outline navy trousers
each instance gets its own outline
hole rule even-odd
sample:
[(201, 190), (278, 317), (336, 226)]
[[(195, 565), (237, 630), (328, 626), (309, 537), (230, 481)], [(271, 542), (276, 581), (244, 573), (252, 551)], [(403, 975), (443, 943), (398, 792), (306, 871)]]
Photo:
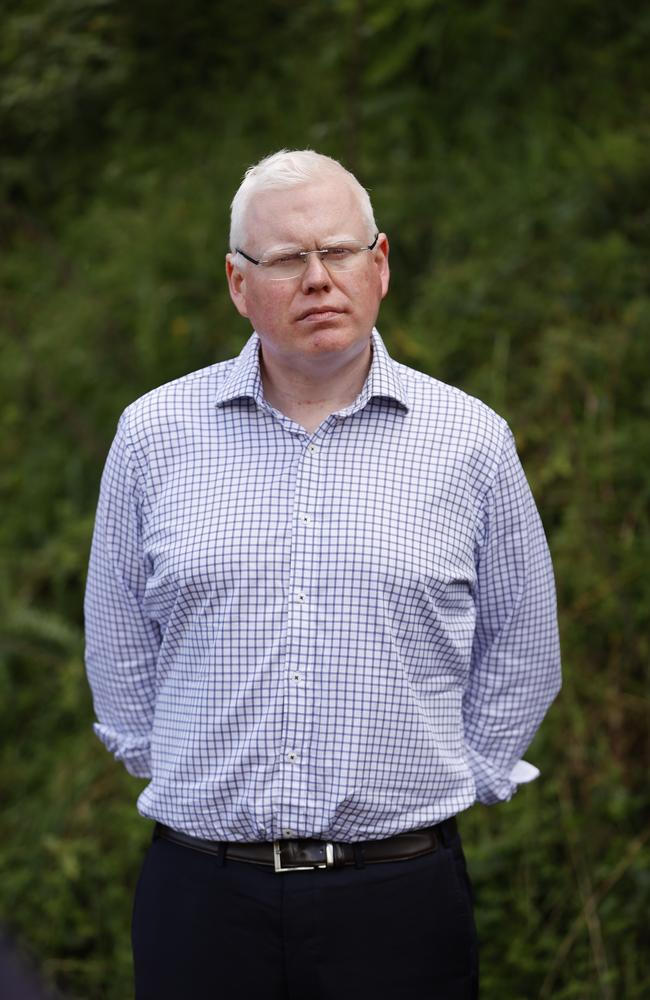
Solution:
[(154, 840), (146, 855), (136, 890), (132, 926), (136, 991), (136, 1000), (371, 1000), (474, 1000), (478, 995), (478, 955), (471, 894), (460, 838), (456, 833), (433, 853), (415, 859), (336, 869), (277, 873), (270, 867), (220, 859), (161, 839)]

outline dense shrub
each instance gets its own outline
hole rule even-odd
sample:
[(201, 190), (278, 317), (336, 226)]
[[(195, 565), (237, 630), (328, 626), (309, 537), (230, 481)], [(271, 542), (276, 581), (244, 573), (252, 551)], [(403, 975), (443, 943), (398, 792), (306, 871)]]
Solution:
[(593, 4), (580, 0), (444, 4), (436, 0), (336, 0), (327, 4), (249, 3), (246, 19), (232, 18), (222, 5), (30, 0), (1, 14), (0, 66), (6, 70), (0, 117), (6, 141), (0, 179), (3, 195), (0, 405), (3, 504), (0, 651), (1, 778), (0, 917), (70, 998), (122, 1000), (131, 994), (128, 931), (131, 891), (150, 828), (133, 810), (140, 784), (123, 773), (92, 738), (90, 700), (84, 678), (81, 598), (99, 476), (118, 415), (125, 404), (152, 386), (237, 352), (248, 331), (228, 300), (222, 275), (229, 201), (245, 166), (273, 148), (310, 145), (344, 159), (370, 188), (380, 223), (392, 239), (393, 286), (379, 325), (395, 357), (482, 397), (510, 420), (547, 529), (557, 574), (566, 686), (529, 753), (544, 775), (504, 807), (472, 809), (461, 821), (476, 892), (486, 1000), (545, 998), (640, 998), (650, 993), (642, 934), (649, 903), (647, 698), (650, 612), (650, 366), (648, 14), (641, 3)]

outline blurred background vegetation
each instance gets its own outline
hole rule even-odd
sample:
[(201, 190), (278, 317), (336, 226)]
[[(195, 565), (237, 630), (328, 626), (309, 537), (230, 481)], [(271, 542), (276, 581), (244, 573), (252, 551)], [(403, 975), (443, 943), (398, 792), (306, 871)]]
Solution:
[(393, 282), (379, 326), (395, 357), (482, 397), (510, 421), (549, 536), (557, 574), (566, 685), (529, 754), (544, 775), (503, 807), (472, 809), (461, 821), (476, 892), (485, 1000), (650, 997), (650, 965), (645, 934), (650, 901), (647, 715), (650, 599), (650, 7), (640, 0), (305, 0), (250, 0), (239, 8), (217, 1), (7, 0), (0, 15), (1, 433), (0, 795), (0, 920), (68, 998), (124, 1000), (132, 995), (129, 932), (132, 889), (151, 828), (134, 810), (141, 783), (127, 776), (91, 735), (92, 707), (83, 672), (82, 593), (99, 479), (118, 416), (131, 399), (167, 380), (237, 353), (249, 332), (227, 298), (223, 274), (229, 202), (247, 165), (279, 147), (312, 147), (342, 159), (370, 189), (380, 225), (391, 237)]

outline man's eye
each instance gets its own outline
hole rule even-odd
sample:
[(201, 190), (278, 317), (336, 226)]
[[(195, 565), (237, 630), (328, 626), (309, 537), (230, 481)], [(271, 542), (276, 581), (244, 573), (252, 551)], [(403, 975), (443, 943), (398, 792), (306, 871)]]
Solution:
[(268, 264), (273, 265), (292, 264), (300, 261), (301, 257), (299, 253), (294, 252), (292, 253), (281, 254), (269, 259)]
[(354, 251), (351, 247), (347, 246), (336, 246), (327, 248), (327, 255), (331, 257), (344, 258), (342, 257), (350, 256)]

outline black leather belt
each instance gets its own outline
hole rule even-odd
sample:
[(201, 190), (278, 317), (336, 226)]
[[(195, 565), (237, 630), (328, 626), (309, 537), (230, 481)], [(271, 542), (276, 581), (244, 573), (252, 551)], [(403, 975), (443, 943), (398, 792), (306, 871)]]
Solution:
[(298, 870), (338, 868), (351, 865), (358, 867), (368, 864), (391, 862), (416, 858), (435, 851), (440, 842), (444, 843), (454, 835), (456, 830), (455, 818), (451, 818), (434, 826), (406, 832), (389, 838), (349, 843), (303, 838), (247, 843), (214, 841), (198, 838), (172, 829), (159, 823), (155, 827), (154, 836), (165, 839), (182, 846), (230, 860), (271, 866), (278, 872)]

